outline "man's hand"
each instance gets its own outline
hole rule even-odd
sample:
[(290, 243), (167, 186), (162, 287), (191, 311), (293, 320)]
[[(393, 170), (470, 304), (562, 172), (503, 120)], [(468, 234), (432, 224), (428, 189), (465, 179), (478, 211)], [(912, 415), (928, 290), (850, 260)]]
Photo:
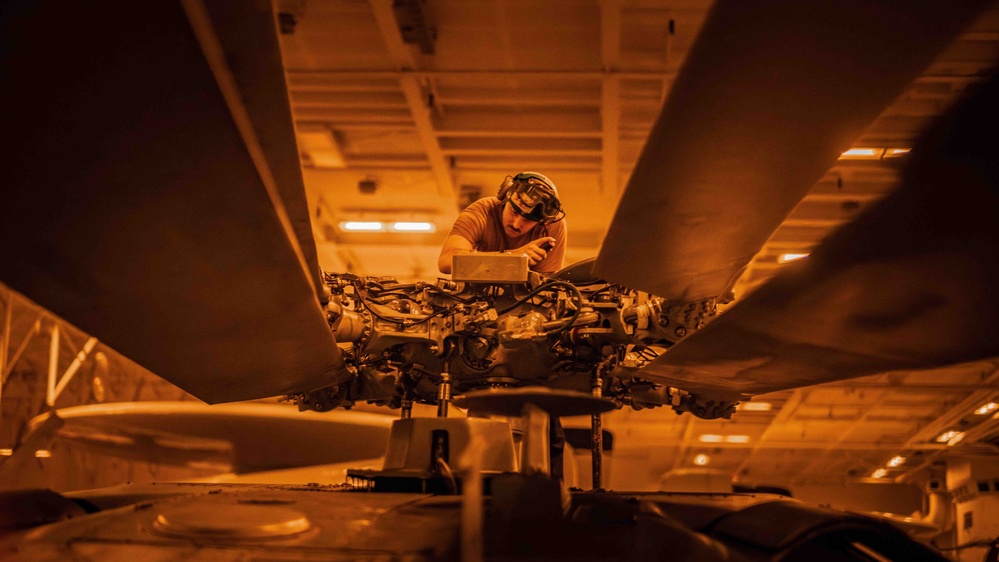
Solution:
[(547, 256), (548, 251), (552, 249), (556, 240), (552, 237), (541, 237), (521, 247), (509, 250), (509, 253), (520, 255), (525, 255), (528, 257), (530, 266), (534, 266), (541, 261)]

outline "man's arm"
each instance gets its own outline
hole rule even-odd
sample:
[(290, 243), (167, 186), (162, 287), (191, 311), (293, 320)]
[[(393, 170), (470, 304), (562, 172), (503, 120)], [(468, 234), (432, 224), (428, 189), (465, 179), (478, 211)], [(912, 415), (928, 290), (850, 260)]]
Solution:
[(556, 242), (556, 239), (552, 237), (541, 237), (530, 242), (521, 247), (509, 250), (510, 253), (527, 256), (529, 260), (529, 265), (533, 270), (536, 265), (544, 260)]
[(474, 248), (472, 242), (459, 235), (452, 234), (448, 236), (442, 246), (438, 261), (438, 267), (441, 273), (450, 274), (452, 266), (452, 257), (455, 253), (470, 252)]
[(549, 274), (553, 273), (563, 268), (565, 251), (568, 245), (567, 240), (567, 230), (563, 221), (550, 228), (551, 239), (555, 240), (551, 248), (547, 251), (545, 256), (532, 269), (540, 273)]

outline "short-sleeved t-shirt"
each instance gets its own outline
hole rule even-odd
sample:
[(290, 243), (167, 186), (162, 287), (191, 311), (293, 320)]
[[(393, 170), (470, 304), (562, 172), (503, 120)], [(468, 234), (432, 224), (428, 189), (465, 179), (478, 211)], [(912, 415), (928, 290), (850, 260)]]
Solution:
[(563, 267), (564, 253), (566, 244), (567, 232), (564, 220), (546, 225), (537, 224), (532, 230), (514, 238), (507, 237), (503, 228), (502, 214), (504, 204), (497, 197), (487, 197), (475, 201), (459, 214), (451, 230), (450, 235), (459, 235), (472, 243), (474, 249), (478, 251), (497, 251), (508, 250), (520, 247), (536, 239), (547, 236), (555, 238), (555, 244), (542, 261), (530, 268), (538, 273), (554, 273)]

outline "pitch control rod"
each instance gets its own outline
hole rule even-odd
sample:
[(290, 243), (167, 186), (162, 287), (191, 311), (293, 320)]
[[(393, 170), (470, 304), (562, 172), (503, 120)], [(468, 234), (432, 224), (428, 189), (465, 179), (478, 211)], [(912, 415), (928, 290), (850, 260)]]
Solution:
[(438, 387), (438, 404), (437, 417), (446, 418), (448, 414), (448, 408), (451, 397), (451, 378), (450, 374), (446, 372), (441, 372), (441, 381)]

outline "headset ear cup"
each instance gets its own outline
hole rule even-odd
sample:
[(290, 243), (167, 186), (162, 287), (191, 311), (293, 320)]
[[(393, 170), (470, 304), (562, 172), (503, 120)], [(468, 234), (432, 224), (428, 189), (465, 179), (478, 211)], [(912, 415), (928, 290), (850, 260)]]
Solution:
[(509, 191), (512, 187), (514, 182), (514, 178), (508, 175), (501, 184), (498, 192), (497, 197), (500, 201), (505, 201), (508, 196)]

